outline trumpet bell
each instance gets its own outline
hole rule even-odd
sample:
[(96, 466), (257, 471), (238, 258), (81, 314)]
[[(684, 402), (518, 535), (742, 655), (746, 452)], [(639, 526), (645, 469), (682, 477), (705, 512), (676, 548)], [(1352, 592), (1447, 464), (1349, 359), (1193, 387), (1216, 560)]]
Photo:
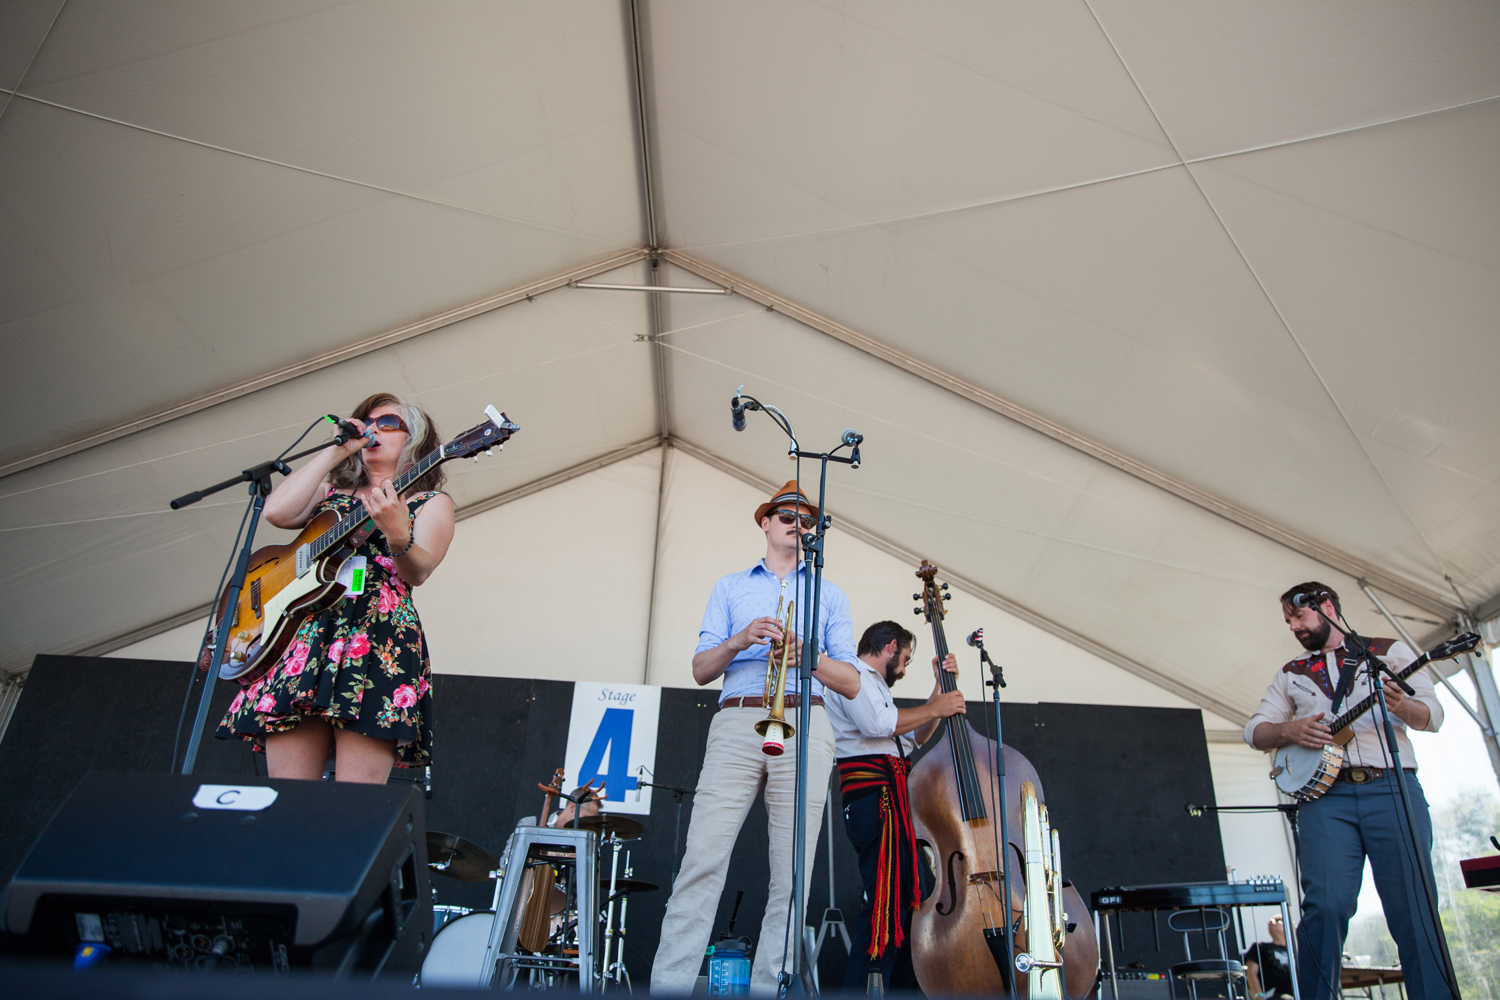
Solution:
[(756, 722), (755, 727), (758, 734), (763, 736), (764, 740), (762, 748), (763, 755), (771, 756), (782, 756), (785, 751), (785, 742), (794, 736), (794, 728), (783, 720), (767, 718)]

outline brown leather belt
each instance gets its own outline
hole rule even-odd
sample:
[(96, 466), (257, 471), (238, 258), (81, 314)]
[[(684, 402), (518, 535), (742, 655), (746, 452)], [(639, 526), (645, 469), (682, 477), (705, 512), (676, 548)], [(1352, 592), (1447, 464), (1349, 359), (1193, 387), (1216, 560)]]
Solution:
[[(733, 708), (737, 707), (754, 708), (762, 708), (767, 707), (762, 696), (753, 697), (733, 697), (726, 699), (720, 704), (720, 708)], [(784, 706), (788, 709), (800, 707), (800, 696), (796, 694), (787, 694), (784, 699)], [(812, 706), (821, 706), (825, 703), (820, 696), (814, 695), (811, 699)]]
[[(1341, 767), (1338, 773), (1339, 780), (1347, 781), (1353, 784), (1362, 784), (1377, 780), (1395, 769), (1361, 766)], [(1409, 774), (1415, 774), (1415, 768), (1406, 768), (1405, 771)]]

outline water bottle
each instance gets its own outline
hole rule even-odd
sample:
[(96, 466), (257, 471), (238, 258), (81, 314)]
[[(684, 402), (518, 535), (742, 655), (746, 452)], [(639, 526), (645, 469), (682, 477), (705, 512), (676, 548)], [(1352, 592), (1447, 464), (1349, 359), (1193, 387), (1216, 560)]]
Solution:
[(737, 941), (722, 941), (717, 945), (710, 945), (708, 949), (708, 960), (707, 993), (711, 996), (748, 996), (751, 974), (751, 963), (745, 951), (740, 948)]

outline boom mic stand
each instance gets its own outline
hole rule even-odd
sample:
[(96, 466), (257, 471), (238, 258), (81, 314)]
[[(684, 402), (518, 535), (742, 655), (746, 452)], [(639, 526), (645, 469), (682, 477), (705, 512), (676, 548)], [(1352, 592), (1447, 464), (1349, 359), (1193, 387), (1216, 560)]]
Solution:
[[(812, 530), (800, 538), (805, 560), (810, 553), (813, 561), (813, 574), (804, 574), (803, 641), (798, 677), (799, 682), (798, 727), (796, 737), (798, 751), (795, 801), (793, 887), (794, 969), (791, 980), (782, 982), (779, 994), (784, 995), (798, 982), (806, 993), (812, 993), (805, 928), (806, 887), (804, 881), (806, 857), (807, 748), (811, 714), (811, 685), (819, 653), (818, 635), (825, 536), (832, 519), (825, 512), (827, 467), (830, 462), (846, 464), (856, 469), (861, 465), (860, 446), (864, 437), (851, 429), (845, 431), (838, 446), (827, 452), (811, 452), (801, 449), (789, 421), (780, 410), (743, 394), (743, 385), (730, 404), (735, 430), (743, 430), (745, 410), (759, 410), (767, 413), (789, 438), (788, 458), (796, 459), (816, 459), (821, 463), (817, 509), (819, 513)], [(836, 454), (846, 447), (852, 449), (847, 457)], [(800, 494), (800, 463), (798, 489)]]
[(642, 778), (637, 780), (637, 788), (646, 787), (655, 788), (672, 793), (676, 806), (676, 814), (674, 824), (674, 839), (672, 873), (674, 883), (680, 867), (680, 826), (684, 797), (696, 794), (696, 789), (688, 789), (678, 786), (648, 781)]
[(272, 491), (272, 473), (287, 475), (292, 471), (288, 463), (332, 446), (344, 444), (354, 436), (342, 431), (328, 442), (287, 457), (279, 457), (244, 470), (237, 476), (172, 500), (169, 506), (174, 510), (182, 509), (208, 496), (241, 483), (249, 483), (250, 505), (244, 539), (235, 561), (217, 631), (212, 657), (205, 671), (204, 683), (180, 773), (186, 775), (193, 773), (219, 670), (222, 664), (233, 620), (232, 614), (244, 585), (255, 536), (266, 498)]
[(1455, 1000), (1461, 995), (1457, 985), (1455, 970), (1439, 914), (1439, 906), (1430, 870), (1430, 849), (1424, 856), (1394, 728), (1381, 677), (1384, 672), (1406, 695), (1414, 695), (1414, 690), (1371, 651), (1368, 641), (1361, 637), (1348, 625), (1346, 617), (1335, 607), (1340, 623), (1335, 623), (1321, 610), (1321, 602), (1327, 598), (1319, 595), (1314, 598), (1316, 603), (1309, 604), (1330, 627), (1338, 629), (1368, 672), (1368, 682), (1379, 708), (1386, 744), (1391, 758), (1402, 805), (1402, 814), (1427, 909), (1426, 917), (1436, 935), (1437, 949), (1446, 985)]
[(1002, 667), (993, 661), (984, 646), (982, 635), (983, 629), (978, 629), (968, 637), (969, 644), (978, 648), (982, 664), (988, 664), (992, 678), (984, 683), (992, 688), (992, 700), (995, 722), (996, 759), (995, 770), (998, 788), (996, 810), (999, 814), (997, 854), (1000, 858), (1004, 924), (1003, 938), (1005, 961), (999, 962), (1007, 996), (1016, 996), (1014, 957), (1014, 923), (1010, 915), (1011, 887), (1008, 812), (1003, 736), (1001, 720), (1000, 688), (1006, 687)]

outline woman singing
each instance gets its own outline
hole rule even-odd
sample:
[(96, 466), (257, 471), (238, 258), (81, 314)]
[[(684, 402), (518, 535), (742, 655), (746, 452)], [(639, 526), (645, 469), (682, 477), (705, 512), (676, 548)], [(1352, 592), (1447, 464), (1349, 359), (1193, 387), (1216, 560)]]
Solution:
[(344, 516), (361, 501), (374, 524), (356, 551), (368, 561), (363, 593), (346, 597), (302, 626), (278, 664), (237, 696), (216, 734), (223, 739), (237, 734), (265, 752), (270, 778), (321, 779), (331, 742), (336, 750), (336, 780), (384, 784), (392, 766), (419, 767), (431, 761), (430, 672), (427, 647), (410, 591), (427, 580), (445, 556), (454, 532), (454, 506), (449, 496), (437, 490), (445, 479), (439, 466), (411, 485), (405, 501), (393, 491), (392, 479), (441, 444), (435, 427), (420, 409), (391, 394), (377, 393), (361, 402), (351, 421), (367, 435), (317, 453), (275, 488), (266, 501), (264, 519), (278, 528), (299, 529), (325, 510)]

